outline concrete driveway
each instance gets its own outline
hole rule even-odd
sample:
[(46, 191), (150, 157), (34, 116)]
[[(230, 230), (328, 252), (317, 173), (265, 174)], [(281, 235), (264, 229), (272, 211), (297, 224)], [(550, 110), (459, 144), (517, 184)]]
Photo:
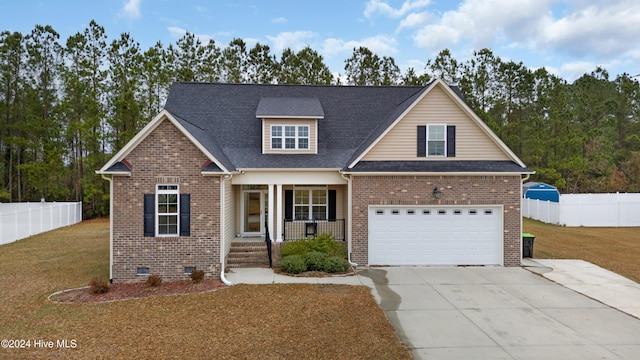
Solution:
[(332, 283), (368, 286), (398, 332), (399, 338), (412, 349), (415, 359), (636, 359), (640, 353), (640, 320), (522, 268), (484, 267), (390, 267), (359, 269), (357, 276), (330, 278), (296, 278), (275, 274), (269, 269), (233, 269), (226, 277), (234, 283), (288, 283), (293, 282)]
[(416, 359), (636, 359), (640, 353), (640, 320), (564, 287), (521, 268), (459, 267), (455, 268), (393, 267), (389, 268), (373, 268), (360, 271), (358, 276), (372, 280), (373, 293), (398, 331), (399, 338), (411, 348)]

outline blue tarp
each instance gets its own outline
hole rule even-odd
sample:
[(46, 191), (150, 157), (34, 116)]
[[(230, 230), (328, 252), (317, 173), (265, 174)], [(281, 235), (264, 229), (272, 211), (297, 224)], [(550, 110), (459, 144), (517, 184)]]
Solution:
[(528, 182), (523, 185), (523, 197), (526, 198), (542, 200), (544, 201), (559, 202), (560, 193), (555, 187), (545, 183), (535, 182)]

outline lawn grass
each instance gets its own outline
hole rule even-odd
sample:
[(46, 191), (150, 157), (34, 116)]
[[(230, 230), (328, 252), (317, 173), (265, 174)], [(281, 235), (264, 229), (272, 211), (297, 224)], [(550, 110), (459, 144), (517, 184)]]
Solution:
[(565, 227), (548, 224), (524, 218), (522, 231), (535, 234), (533, 257), (543, 259), (579, 259), (587, 261), (617, 273), (637, 282), (640, 282), (640, 229), (636, 227), (619, 227), (615, 228), (595, 227)]
[[(358, 286), (294, 284), (278, 285), (236, 285), (213, 292), (181, 296), (168, 296), (95, 304), (58, 304), (47, 301), (47, 296), (55, 291), (84, 286), (94, 277), (108, 278), (109, 241), (108, 219), (98, 219), (52, 231), (0, 247), (0, 339), (22, 339), (31, 341), (31, 349), (0, 349), (0, 358), (124, 358), (128, 359), (163, 358), (267, 359), (271, 358), (322, 359), (350, 358), (355, 359), (385, 358), (390, 359), (410, 359), (410, 352), (397, 338), (395, 331), (367, 288)], [(76, 348), (34, 349), (34, 340), (54, 341), (67, 340)]]

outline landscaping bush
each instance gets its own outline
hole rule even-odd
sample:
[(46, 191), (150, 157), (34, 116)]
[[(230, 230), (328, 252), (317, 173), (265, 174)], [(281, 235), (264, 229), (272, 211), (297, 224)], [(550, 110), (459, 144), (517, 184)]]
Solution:
[(110, 290), (110, 286), (108, 281), (104, 279), (96, 278), (95, 278), (90, 281), (89, 286), (93, 294), (101, 294), (106, 293)]
[(336, 241), (332, 235), (328, 233), (318, 234), (315, 238), (309, 240), (309, 246), (311, 250), (320, 252), (325, 253), (332, 256), (346, 256), (344, 244)]
[(308, 271), (324, 271), (326, 261), (329, 257), (328, 254), (316, 251), (312, 251), (304, 254), (302, 257), (306, 265)]
[(158, 275), (150, 275), (147, 279), (145, 283), (148, 287), (157, 287), (161, 285), (162, 283), (162, 278)]
[(327, 258), (325, 262), (324, 271), (328, 273), (339, 273), (346, 272), (349, 268), (350, 264), (347, 260), (337, 256), (332, 256)]
[(203, 270), (199, 270), (195, 269), (190, 273), (190, 277), (193, 283), (199, 283), (203, 281), (205, 276), (205, 272)]
[(339, 256), (345, 258), (347, 256), (345, 243), (336, 241), (332, 235), (328, 233), (322, 233), (313, 238), (290, 241), (285, 242), (282, 246), (281, 251), (281, 258), (282, 258), (292, 255), (299, 255), (301, 256), (308, 252), (315, 251), (327, 254), (333, 256)]
[(299, 255), (290, 255), (283, 258), (280, 262), (280, 270), (286, 273), (296, 274), (301, 273), (307, 270), (307, 267), (303, 258)]
[(308, 240), (304, 239), (300, 240), (287, 241), (282, 245), (281, 250), (281, 259), (291, 255), (297, 255), (301, 256), (307, 252), (311, 251)]

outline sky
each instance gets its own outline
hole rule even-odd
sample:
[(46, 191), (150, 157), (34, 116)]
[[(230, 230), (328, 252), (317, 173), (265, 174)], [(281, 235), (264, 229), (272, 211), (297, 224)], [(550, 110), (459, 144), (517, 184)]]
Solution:
[(606, 69), (612, 78), (619, 74), (640, 75), (640, 0), (312, 0), (57, 0), (2, 0), (0, 7), (0, 31), (17, 31), (27, 35), (37, 25), (51, 25), (60, 35), (63, 46), (68, 37), (86, 29), (92, 19), (104, 27), (110, 42), (126, 32), (145, 50), (160, 41), (165, 47), (181, 38), (188, 30), (205, 42), (212, 38), (219, 47), (225, 47), (233, 38), (242, 38), (251, 48), (257, 42), (268, 45), (278, 58), (285, 47), (297, 51), (308, 45), (322, 55), (333, 74), (344, 74), (344, 61), (352, 55), (354, 47), (364, 46), (380, 56), (392, 56), (403, 73), (410, 67), (422, 74), (428, 59), (434, 59), (442, 49), (449, 49), (456, 60), (463, 62), (472, 58), (474, 51), (487, 48), (504, 61), (522, 62), (527, 68), (536, 69), (542, 67), (570, 82), (600, 66)]

